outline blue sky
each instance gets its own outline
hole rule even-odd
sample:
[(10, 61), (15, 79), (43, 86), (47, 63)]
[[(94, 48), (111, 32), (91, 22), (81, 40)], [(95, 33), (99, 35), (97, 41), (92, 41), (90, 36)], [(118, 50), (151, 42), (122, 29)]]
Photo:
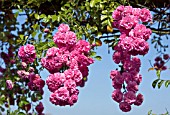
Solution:
[[(80, 92), (78, 101), (75, 105), (71, 107), (69, 106), (61, 107), (53, 105), (49, 102), (49, 97), (50, 93), (46, 86), (44, 89), (45, 91), (44, 99), (43, 100), (45, 108), (45, 113), (49, 113), (49, 115), (69, 115), (67, 114), (76, 115), (120, 115), (124, 114), (131, 115), (142, 115), (147, 114), (148, 110), (153, 110), (153, 112), (158, 114), (165, 113), (166, 111), (166, 107), (170, 112), (170, 90), (169, 88), (165, 88), (164, 85), (159, 89), (153, 89), (151, 84), (154, 79), (156, 79), (156, 73), (157, 72), (153, 71), (148, 72), (148, 68), (150, 67), (149, 59), (153, 61), (156, 53), (155, 49), (153, 49), (153, 45), (150, 45), (150, 49), (148, 54), (144, 56), (140, 56), (141, 62), (142, 60), (142, 65), (140, 73), (142, 74), (143, 78), (143, 80), (139, 87), (139, 92), (143, 94), (144, 96), (144, 101), (142, 105), (138, 107), (139, 106), (132, 106), (132, 108), (131, 112), (125, 113), (124, 113), (120, 110), (119, 109), (118, 104), (114, 101), (112, 100), (111, 95), (113, 89), (112, 85), (111, 80), (109, 77), (110, 71), (116, 68), (115, 64), (112, 60), (112, 55), (113, 51), (112, 50), (110, 54), (107, 53), (107, 45), (103, 44), (103, 46), (98, 48), (97, 50), (97, 54), (102, 56), (102, 61), (95, 61), (95, 63), (90, 66), (90, 73), (88, 77), (89, 78), (85, 85), (85, 87), (81, 88), (79, 88)], [(170, 75), (169, 69), (168, 71), (162, 72), (161, 78), (170, 79), (169, 75)], [(44, 79), (48, 76), (48, 72), (43, 70), (42, 75), (43, 79)], [(168, 50), (170, 54), (170, 50), (168, 49)], [(150, 39), (148, 42), (150, 43)]]
[[(142, 74), (143, 78), (143, 80), (139, 87), (139, 93), (142, 93), (144, 96), (144, 101), (142, 105), (138, 107), (139, 106), (132, 106), (132, 110), (128, 113), (124, 113), (120, 110), (119, 109), (119, 104), (112, 100), (111, 96), (113, 89), (110, 77), (109, 78), (110, 71), (116, 68), (118, 66), (113, 62), (112, 57), (113, 52), (112, 50), (110, 54), (108, 54), (107, 45), (104, 44), (96, 50), (98, 55), (102, 56), (102, 61), (97, 61), (89, 67), (89, 73), (88, 80), (83, 88), (79, 88), (80, 92), (78, 102), (74, 105), (72, 107), (68, 106), (62, 107), (51, 104), (49, 100), (50, 92), (47, 87), (48, 86), (45, 86), (44, 91), (44, 97), (43, 101), (44, 105), (45, 108), (44, 113), (48, 115), (103, 115), (121, 115), (125, 114), (130, 115), (146, 115), (149, 110), (153, 110), (153, 113), (161, 114), (166, 112), (166, 109), (170, 111), (170, 88), (165, 88), (164, 85), (159, 89), (153, 89), (152, 87), (152, 83), (156, 78), (156, 71), (152, 71), (148, 72), (148, 68), (150, 68), (151, 67), (149, 61), (150, 60), (154, 60), (156, 54), (155, 50), (151, 44), (151, 39), (148, 41), (150, 45), (150, 49), (148, 53), (144, 57), (140, 56), (141, 62), (142, 60), (142, 65), (140, 73)], [(169, 71), (162, 72), (161, 77), (165, 79), (170, 79), (170, 71), (168, 70)], [(46, 70), (41, 73), (42, 78), (45, 80), (49, 74)], [(21, 23), (25, 20), (23, 16), (22, 18), (18, 18)], [(166, 52), (170, 54), (170, 49), (169, 48)], [(164, 42), (166, 43), (170, 43), (168, 40)]]

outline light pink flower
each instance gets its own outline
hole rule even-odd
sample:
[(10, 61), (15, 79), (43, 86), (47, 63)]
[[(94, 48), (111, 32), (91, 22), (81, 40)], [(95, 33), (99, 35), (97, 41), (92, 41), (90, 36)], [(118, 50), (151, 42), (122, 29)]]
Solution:
[(7, 89), (12, 90), (14, 86), (13, 82), (10, 80), (6, 80), (6, 85)]
[(70, 30), (70, 27), (66, 24), (60, 24), (58, 28), (58, 31), (61, 32), (66, 32)]
[(112, 95), (112, 99), (119, 103), (123, 100), (123, 94), (120, 89), (117, 89), (113, 91)]

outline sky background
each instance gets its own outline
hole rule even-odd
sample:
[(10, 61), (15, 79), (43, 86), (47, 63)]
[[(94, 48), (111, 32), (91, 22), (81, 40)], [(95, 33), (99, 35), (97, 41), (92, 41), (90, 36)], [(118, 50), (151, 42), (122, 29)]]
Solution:
[[(141, 60), (142, 64), (141, 67), (140, 74), (142, 74), (143, 79), (141, 84), (139, 85), (139, 89), (138, 93), (142, 93), (144, 96), (144, 101), (142, 105), (140, 106), (136, 106), (132, 105), (132, 109), (131, 111), (127, 113), (123, 113), (119, 108), (119, 104), (116, 102), (112, 100), (111, 96), (112, 92), (114, 89), (112, 86), (112, 82), (110, 78), (110, 71), (114, 69), (116, 69), (117, 65), (113, 62), (112, 57), (113, 52), (110, 48), (110, 54), (108, 54), (108, 49), (106, 44), (104, 44), (100, 47), (97, 48), (97, 55), (99, 55), (102, 57), (102, 61), (97, 61), (89, 67), (89, 73), (88, 80), (83, 88), (79, 88), (80, 93), (79, 94), (79, 98), (77, 103), (70, 107), (71, 106), (66, 106), (62, 107), (53, 105), (49, 100), (49, 97), (51, 93), (48, 89), (46, 85), (44, 89), (43, 103), (45, 108), (43, 112), (47, 115), (102, 115), (121, 115), (125, 114), (130, 115), (147, 115), (147, 114), (149, 110), (153, 110), (153, 113), (159, 114), (167, 112), (166, 111), (166, 109), (170, 111), (170, 87), (166, 88), (165, 89), (164, 83), (160, 89), (157, 88), (155, 89), (152, 88), (152, 82), (157, 78), (156, 75), (156, 71), (149, 71), (148, 73), (148, 68), (152, 67), (151, 66), (149, 62), (149, 60), (153, 61), (156, 56), (156, 51), (151, 44), (151, 39), (149, 39), (148, 42), (150, 45), (150, 49), (148, 53), (143, 57), (144, 56), (139, 56)], [(161, 73), (161, 78), (166, 79), (170, 79), (170, 70), (168, 70)], [(45, 80), (48, 76), (49, 75), (48, 71), (44, 70), (41, 74), (43, 80)], [(17, 20), (22, 23), (24, 20), (25, 22), (25, 17), (21, 17)], [(170, 54), (170, 49), (169, 48), (166, 52)], [(168, 40), (163, 43), (170, 43)], [(169, 64), (168, 62), (169, 66), (170, 68), (170, 62)]]

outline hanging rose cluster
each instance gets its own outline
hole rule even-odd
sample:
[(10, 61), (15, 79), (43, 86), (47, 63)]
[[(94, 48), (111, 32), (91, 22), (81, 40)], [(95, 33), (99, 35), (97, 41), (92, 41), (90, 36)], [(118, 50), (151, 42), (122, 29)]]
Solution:
[(77, 40), (76, 34), (70, 30), (69, 26), (65, 24), (60, 24), (58, 28), (58, 30), (53, 37), (53, 40), (57, 46), (58, 47), (53, 47), (47, 50), (46, 57), (42, 58), (41, 61), (43, 67), (47, 69), (50, 73), (50, 74), (46, 80), (46, 81), (48, 88), (52, 93), (50, 96), (50, 100), (53, 104), (63, 106), (68, 105), (72, 106), (73, 104), (77, 102), (78, 98), (79, 91), (76, 86), (83, 86), (89, 71), (87, 66), (88, 66), (94, 62), (94, 61), (90, 56), (89, 58), (90, 49), (91, 47), (89, 43), (84, 40)]
[(147, 22), (151, 21), (152, 17), (150, 12), (148, 9), (144, 8), (143, 9), (137, 8), (133, 8), (130, 6), (119, 6), (112, 14), (113, 20), (114, 18), (113, 27), (114, 27), (120, 30), (121, 35), (120, 36), (118, 44), (114, 47), (115, 52), (114, 52), (113, 56), (113, 60), (116, 64), (120, 64), (121, 69), (119, 71), (117, 70), (112, 70), (110, 74), (110, 78), (112, 79), (112, 85), (115, 89), (112, 94), (112, 99), (117, 102), (119, 103), (119, 107), (123, 112), (127, 112), (131, 110), (131, 105), (134, 105), (133, 104), (137, 106), (141, 105), (143, 101), (143, 95), (139, 93), (137, 94), (138, 89), (138, 85), (140, 84), (142, 80), (142, 76), (139, 74), (141, 63), (140, 59), (135, 55), (144, 55), (148, 53), (149, 47), (148, 43), (146, 42), (149, 38), (152, 32), (144, 25), (140, 23), (143, 22)]
[[(41, 79), (41, 77), (37, 74), (34, 73), (34, 68), (30, 66), (29, 68), (28, 65), (29, 64), (33, 63), (36, 57), (35, 47), (33, 45), (29, 44), (28, 44), (24, 46), (22, 46), (19, 48), (18, 55), (22, 61), (21, 66), (22, 64), (22, 70), (18, 70), (17, 73), (22, 80), (26, 80), (27, 81), (28, 79), (28, 84), (27, 82), (28, 88), (32, 91), (39, 91), (42, 96), (44, 92), (43, 93), (43, 88), (45, 84), (45, 81)], [(41, 102), (39, 102), (41, 103), (37, 105), (36, 108), (35, 108), (38, 114), (44, 114), (42, 113), (44, 109), (44, 108)], [(31, 106), (32, 105), (28, 104), (30, 106), (29, 109), (30, 111)], [(37, 100), (32, 100), (35, 101), (39, 101)]]

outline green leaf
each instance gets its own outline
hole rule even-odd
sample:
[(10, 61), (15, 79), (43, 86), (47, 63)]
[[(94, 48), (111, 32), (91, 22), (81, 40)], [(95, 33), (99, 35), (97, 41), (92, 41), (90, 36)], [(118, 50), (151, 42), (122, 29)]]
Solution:
[(37, 32), (34, 31), (31, 35), (33, 36), (31, 37), (35, 37), (37, 33)]
[(164, 82), (164, 80), (161, 80), (158, 84), (158, 88), (160, 88)]
[(19, 35), (19, 37), (23, 40), (24, 39), (24, 35)]
[(38, 21), (40, 18), (41, 17), (37, 14), (34, 14), (34, 16)]
[(154, 88), (155, 88), (157, 84), (160, 79), (157, 79), (153, 81), (152, 86)]
[(169, 86), (170, 82), (170, 80), (167, 80), (165, 83), (165, 87), (167, 88)]
[(148, 113), (148, 115), (151, 115), (152, 111), (151, 109)]
[(106, 10), (104, 10), (103, 9), (102, 14), (105, 14), (106, 15), (108, 11)]
[(157, 70), (156, 73), (156, 74), (158, 78), (159, 80), (160, 78), (160, 76), (161, 70)]
[(59, 19), (58, 18), (56, 15), (52, 15), (52, 22), (54, 22)]
[(90, 56), (95, 56), (96, 54), (96, 52), (92, 51), (90, 52)]
[(21, 112), (19, 112), (18, 115), (25, 115), (25, 113)]
[(102, 44), (101, 40), (96, 38), (95, 41), (96, 46), (102, 46)]
[(99, 61), (101, 61), (102, 57), (101, 59), (101, 56), (100, 56), (93, 57)]
[(96, 2), (94, 1), (96, 0), (91, 0), (90, 3), (90, 7), (94, 7)]
[(107, 18), (109, 16), (105, 15), (101, 15), (101, 20), (103, 20)]

